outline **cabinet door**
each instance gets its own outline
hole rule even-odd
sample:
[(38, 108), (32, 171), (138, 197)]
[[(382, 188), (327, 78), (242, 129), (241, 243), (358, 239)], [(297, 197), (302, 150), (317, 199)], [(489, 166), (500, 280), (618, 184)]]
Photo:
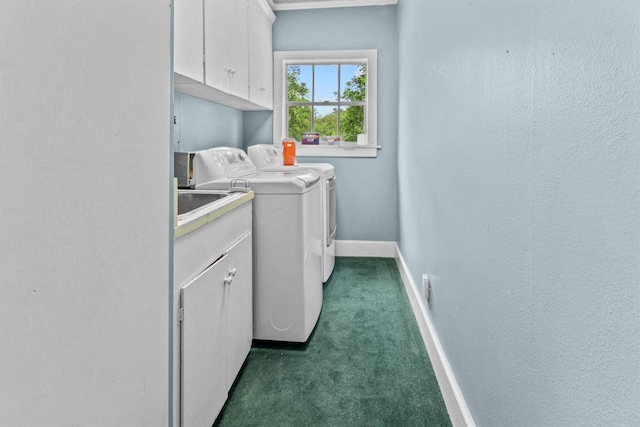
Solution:
[(226, 254), (181, 289), (181, 297), (182, 318), (181, 325), (181, 425), (186, 426), (212, 425), (227, 398), (227, 349), (224, 343), (226, 336), (225, 283), (228, 267)]
[(252, 235), (250, 231), (228, 251), (228, 263), (229, 273), (233, 278), (226, 287), (228, 316), (228, 362), (227, 387), (230, 388), (241, 368), (250, 350), (253, 334), (253, 282), (252, 259)]
[(243, 99), (248, 99), (249, 72), (248, 59), (248, 19), (247, 0), (204, 0), (204, 40), (205, 62), (205, 84)]
[(259, 0), (249, 0), (249, 62), (250, 78), (249, 82), (250, 90), (249, 98), (251, 102), (270, 109), (273, 109), (273, 75), (272, 30), (273, 16)]
[(203, 53), (204, 55), (203, 36), (203, 4), (202, 0), (174, 0), (174, 71), (179, 74), (194, 80), (200, 83), (204, 83)]
[(228, 45), (229, 51), (229, 60), (232, 70), (232, 75), (230, 81), (230, 93), (243, 99), (249, 99), (249, 64), (248, 41), (248, 5), (247, 0), (230, 0), (233, 6), (231, 16), (234, 22), (230, 40)]

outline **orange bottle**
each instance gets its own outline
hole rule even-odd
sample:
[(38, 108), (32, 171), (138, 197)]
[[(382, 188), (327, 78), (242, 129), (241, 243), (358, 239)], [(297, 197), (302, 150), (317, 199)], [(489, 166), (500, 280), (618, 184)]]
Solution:
[(286, 165), (291, 165), (291, 166), (295, 164), (296, 148), (296, 143), (294, 139), (284, 139), (282, 143), (283, 147), (283, 164)]

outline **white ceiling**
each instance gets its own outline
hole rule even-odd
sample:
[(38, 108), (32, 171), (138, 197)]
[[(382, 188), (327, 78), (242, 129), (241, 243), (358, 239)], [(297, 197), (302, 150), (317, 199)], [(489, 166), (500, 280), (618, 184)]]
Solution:
[(273, 4), (273, 10), (280, 10), (312, 9), (322, 8), (343, 7), (365, 6), (388, 5), (397, 4), (397, 0), (270, 0)]

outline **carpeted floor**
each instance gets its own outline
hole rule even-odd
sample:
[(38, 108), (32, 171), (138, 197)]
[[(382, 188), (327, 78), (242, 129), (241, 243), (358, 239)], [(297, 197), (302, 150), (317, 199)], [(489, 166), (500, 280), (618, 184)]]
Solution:
[(451, 424), (394, 259), (383, 258), (353, 258), (339, 257), (331, 279), (325, 284), (323, 306), (318, 325), (305, 346), (257, 344), (252, 348), (245, 365), (230, 393), (228, 401), (216, 422), (215, 427), (241, 426), (447, 426)]

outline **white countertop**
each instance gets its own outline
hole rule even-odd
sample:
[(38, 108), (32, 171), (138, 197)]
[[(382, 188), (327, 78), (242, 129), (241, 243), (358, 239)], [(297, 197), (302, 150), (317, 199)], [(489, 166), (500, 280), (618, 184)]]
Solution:
[[(247, 192), (230, 193), (225, 197), (195, 210), (181, 215), (177, 215), (174, 230), (174, 239), (176, 240), (185, 235), (193, 231), (229, 212), (254, 198), (254, 191)], [(200, 191), (203, 192), (217, 192), (215, 191)]]

